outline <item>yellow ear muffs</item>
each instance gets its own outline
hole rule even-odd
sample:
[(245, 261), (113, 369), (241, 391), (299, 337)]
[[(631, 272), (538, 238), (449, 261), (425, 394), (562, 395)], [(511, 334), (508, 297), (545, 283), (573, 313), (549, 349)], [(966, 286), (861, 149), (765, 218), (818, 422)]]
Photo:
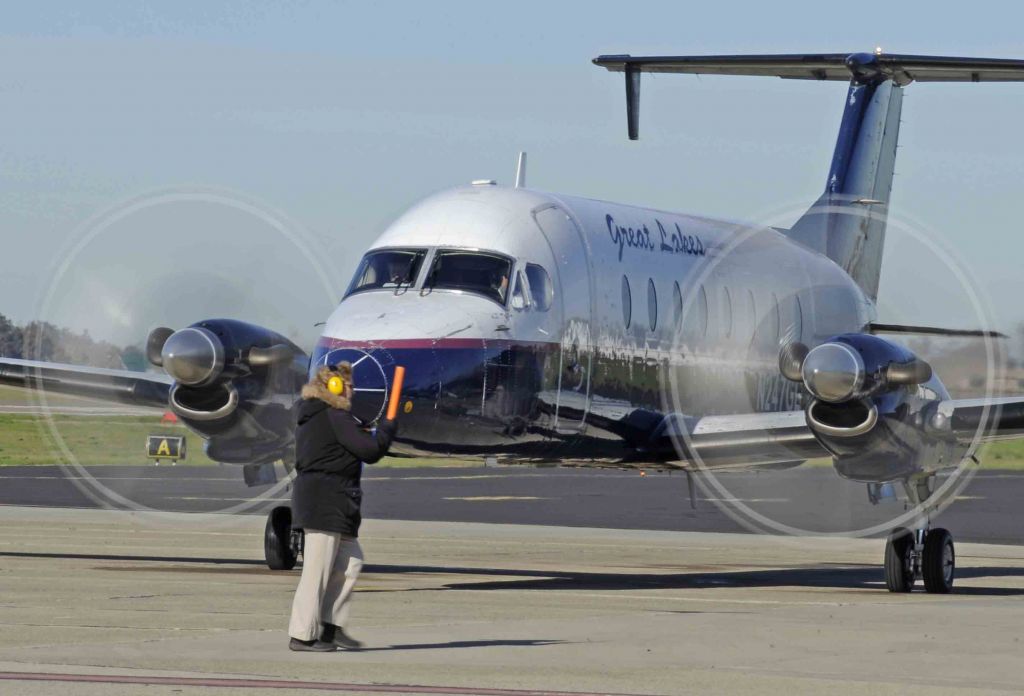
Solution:
[(345, 381), (339, 376), (331, 376), (327, 383), (327, 388), (333, 395), (342, 395), (345, 389)]

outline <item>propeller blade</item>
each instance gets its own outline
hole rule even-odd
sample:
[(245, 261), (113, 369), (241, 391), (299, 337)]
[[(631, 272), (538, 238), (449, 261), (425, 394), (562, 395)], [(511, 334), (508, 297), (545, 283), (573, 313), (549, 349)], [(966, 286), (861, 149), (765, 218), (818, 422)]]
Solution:
[(247, 362), (251, 367), (263, 367), (278, 363), (290, 361), (294, 355), (294, 351), (290, 346), (283, 344), (278, 344), (265, 348), (261, 348), (255, 347), (249, 350)]
[(932, 378), (933, 370), (929, 363), (919, 358), (906, 363), (891, 363), (886, 370), (886, 381), (891, 384), (918, 385), (927, 382)]
[(779, 357), (779, 368), (784, 377), (791, 381), (798, 382), (803, 382), (802, 369), (804, 360), (809, 352), (808, 346), (800, 342), (792, 342), (787, 344), (781, 349)]
[(173, 329), (165, 327), (157, 327), (149, 332), (146, 343), (146, 357), (151, 364), (158, 367), (163, 366), (162, 352), (164, 345), (169, 337), (174, 333)]

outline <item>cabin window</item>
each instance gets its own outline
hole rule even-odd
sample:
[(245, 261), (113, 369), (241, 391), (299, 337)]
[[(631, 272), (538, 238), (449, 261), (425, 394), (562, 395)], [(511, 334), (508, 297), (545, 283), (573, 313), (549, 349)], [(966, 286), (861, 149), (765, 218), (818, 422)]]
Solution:
[(673, 320), (676, 330), (678, 330), (681, 324), (683, 308), (683, 303), (681, 291), (678, 281), (673, 283)]
[(730, 338), (732, 334), (733, 323), (731, 294), (728, 287), (723, 286), (722, 303), (722, 327), (724, 338)]
[(698, 316), (697, 327), (698, 335), (702, 338), (706, 336), (708, 328), (709, 318), (709, 308), (706, 290), (702, 284), (698, 292), (697, 305)]
[(683, 336), (690, 341), (698, 341), (708, 336), (708, 293), (702, 285), (690, 297), (685, 307), (686, 315), (683, 321)]
[(658, 304), (656, 288), (653, 279), (649, 279), (647, 293), (648, 306), (649, 324), (651, 332), (655, 331), (657, 324)]
[(793, 325), (790, 334), (790, 341), (799, 341), (802, 336), (802, 321), (803, 323), (802, 306), (798, 296), (794, 295), (794, 312)]
[(625, 328), (629, 328), (631, 323), (632, 303), (630, 285), (627, 276), (623, 275), (621, 286), (621, 296), (623, 319)]
[(748, 289), (747, 294), (747, 312), (748, 322), (745, 327), (749, 330), (750, 341), (752, 342), (756, 333), (757, 321), (757, 314), (755, 297), (752, 291)]
[(780, 330), (779, 345), (785, 345), (792, 342), (800, 340), (802, 333), (802, 309), (797, 295), (790, 296), (792, 297), (785, 298), (780, 307)]
[(552, 282), (548, 272), (541, 266), (536, 264), (528, 263), (526, 266), (526, 273), (529, 284), (531, 297), (533, 303), (536, 309), (540, 311), (546, 311), (551, 308), (554, 292)]
[(777, 342), (779, 338), (779, 326), (780, 322), (779, 309), (776, 295), (772, 292), (771, 297), (771, 303), (765, 314), (760, 320), (758, 324), (755, 336), (755, 341), (759, 351), (765, 354), (769, 354), (777, 349)]
[(504, 306), (507, 299), (512, 263), (509, 258), (495, 253), (471, 251), (438, 250), (435, 255), (433, 265), (424, 286), (424, 290), (443, 289), (467, 292), (484, 296)]
[(771, 332), (770, 337), (770, 343), (774, 346), (778, 344), (780, 337), (780, 308), (776, 294), (772, 292), (772, 311), (769, 320), (769, 328)]
[(384, 250), (372, 251), (364, 256), (346, 293), (346, 297), (352, 294), (370, 290), (407, 288), (415, 284), (421, 266), (426, 254), (426, 249), (388, 249)]

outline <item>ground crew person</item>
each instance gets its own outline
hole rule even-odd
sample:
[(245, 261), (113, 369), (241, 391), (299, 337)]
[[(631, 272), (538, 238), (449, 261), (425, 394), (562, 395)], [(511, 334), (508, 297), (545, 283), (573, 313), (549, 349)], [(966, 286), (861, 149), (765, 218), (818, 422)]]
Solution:
[(363, 564), (363, 555), (357, 537), (361, 521), (360, 506), (362, 494), (360, 486), (362, 463), (375, 463), (386, 453), (397, 430), (396, 421), (381, 419), (375, 435), (365, 431), (350, 412), (353, 389), (351, 364), (343, 362), (336, 366), (321, 367), (302, 390), (296, 437), (296, 476), (292, 494), (293, 526), (304, 530), (303, 568), (295, 596), (289, 625), (290, 649), (296, 651), (330, 652), (338, 648), (357, 649), (363, 645), (345, 632), (354, 586)]

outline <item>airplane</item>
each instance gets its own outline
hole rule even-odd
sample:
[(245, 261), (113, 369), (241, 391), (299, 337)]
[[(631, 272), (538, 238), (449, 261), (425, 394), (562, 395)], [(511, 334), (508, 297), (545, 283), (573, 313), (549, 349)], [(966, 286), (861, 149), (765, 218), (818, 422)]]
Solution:
[[(598, 56), (594, 64), (625, 76), (628, 138), (638, 138), (640, 77), (647, 72), (761, 76), (850, 82), (824, 193), (790, 229), (732, 222), (527, 189), (524, 157), (511, 188), (484, 179), (430, 196), (396, 219), (368, 249), (311, 353), (273, 331), (232, 319), (207, 319), (177, 330), (157, 327), (147, 337), (147, 356), (166, 376), (0, 358), (0, 381), (168, 408), (206, 441), (206, 453), (219, 462), (244, 465), (247, 480), (257, 481), (273, 462), (294, 457), (294, 406), (301, 385), (318, 366), (349, 360), (355, 373), (354, 414), (370, 425), (383, 414), (395, 365), (406, 369), (398, 454), (467, 455), (582, 464), (657, 465), (687, 470), (794, 465), (815, 457), (831, 457), (837, 475), (867, 484), (870, 492), (894, 483), (920, 511), (911, 529), (899, 526), (885, 540), (885, 584), (891, 592), (909, 592), (921, 578), (927, 592), (950, 593), (955, 577), (955, 546), (949, 531), (931, 526), (937, 473), (957, 466), (988, 440), (1024, 436), (1024, 397), (953, 400), (929, 363), (884, 335), (903, 332), (993, 336), (992, 332), (878, 324), (876, 306), (904, 88), (914, 82), (1024, 81), (1024, 61), (875, 53), (723, 56)], [(301, 552), (301, 535), (290, 529), (290, 510), (282, 505), (268, 516), (264, 550), (270, 568), (292, 568)]]

